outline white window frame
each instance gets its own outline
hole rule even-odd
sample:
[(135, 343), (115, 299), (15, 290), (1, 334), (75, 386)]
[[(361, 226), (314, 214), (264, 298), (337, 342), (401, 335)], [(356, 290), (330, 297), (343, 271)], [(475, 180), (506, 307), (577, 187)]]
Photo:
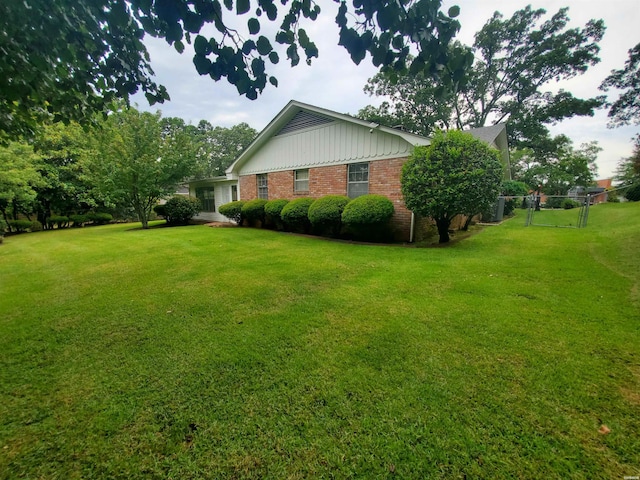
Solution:
[[(348, 165), (347, 172), (347, 196), (350, 198), (355, 198), (362, 195), (368, 194), (369, 190), (369, 162), (363, 162), (361, 163), (353, 163)], [(354, 193), (355, 187), (359, 187), (366, 184), (366, 192), (359, 191)], [(358, 166), (361, 171), (355, 171)], [(361, 169), (366, 165), (366, 170)], [(354, 187), (352, 191), (352, 186)]]
[(264, 174), (260, 174), (256, 175), (257, 194), (257, 198), (268, 200), (268, 177), (266, 173)]
[(201, 207), (203, 212), (215, 212), (215, 192), (214, 187), (210, 186), (203, 187), (196, 187), (196, 197), (201, 201)]
[[(300, 169), (294, 171), (294, 192), (299, 193), (309, 193), (309, 169)], [(306, 178), (298, 178), (300, 174), (306, 174)]]

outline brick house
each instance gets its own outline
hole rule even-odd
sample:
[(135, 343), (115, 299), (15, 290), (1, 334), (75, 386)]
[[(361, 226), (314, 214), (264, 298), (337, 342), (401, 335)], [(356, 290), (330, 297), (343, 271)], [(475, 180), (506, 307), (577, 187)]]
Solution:
[[(417, 145), (430, 145), (430, 139), (296, 101), (290, 101), (228, 168), (224, 177), (190, 182), (190, 194), (203, 200), (203, 211), (198, 218), (208, 220), (229, 221), (217, 212), (217, 206), (233, 200), (268, 199), (292, 199), (304, 196), (315, 198), (330, 194), (345, 195), (353, 198), (366, 193), (385, 195), (394, 203), (395, 211), (391, 221), (400, 241), (413, 241), (423, 219), (418, 219), (404, 205), (400, 182), (402, 166)], [(473, 135), (502, 151), (506, 176), (510, 170), (505, 124), (499, 124), (491, 127), (469, 130)]]

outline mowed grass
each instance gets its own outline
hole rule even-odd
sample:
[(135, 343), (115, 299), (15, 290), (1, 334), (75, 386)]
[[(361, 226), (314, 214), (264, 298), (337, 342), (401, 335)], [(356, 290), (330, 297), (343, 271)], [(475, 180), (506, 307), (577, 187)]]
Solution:
[[(618, 478), (640, 474), (640, 204), (614, 204), (592, 207), (587, 229), (524, 227), (522, 215), (445, 248), (410, 248), (348, 244), (254, 229), (189, 227), (136, 230), (124, 224), (8, 237), (0, 248), (0, 478), (523, 478)], [(609, 434), (598, 432), (606, 424)]]

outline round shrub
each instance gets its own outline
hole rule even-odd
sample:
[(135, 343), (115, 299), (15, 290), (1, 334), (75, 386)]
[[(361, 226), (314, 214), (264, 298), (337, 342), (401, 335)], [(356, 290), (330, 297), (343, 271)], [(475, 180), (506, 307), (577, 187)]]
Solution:
[(281, 219), (289, 230), (296, 231), (308, 232), (310, 225), (308, 214), (309, 209), (314, 200), (314, 199), (306, 197), (292, 200), (283, 207), (281, 213)]
[(279, 230), (284, 229), (284, 225), (281, 219), (281, 212), (285, 205), (289, 204), (289, 200), (285, 199), (274, 199), (267, 202), (264, 207), (265, 216), (265, 220), (266, 226), (275, 228)]
[(247, 220), (250, 225), (255, 225), (258, 221), (262, 227), (265, 222), (265, 205), (268, 201), (264, 199), (254, 199), (249, 201), (248, 201), (242, 206), (241, 211), (242, 217)]
[(69, 226), (69, 221), (70, 221), (69, 217), (65, 216), (52, 216), (48, 218), (47, 222), (49, 226), (49, 228), (53, 228), (55, 226), (60, 229), (61, 228), (65, 228)]
[(168, 200), (165, 204), (166, 219), (168, 224), (175, 225), (187, 225), (191, 219), (199, 213), (201, 209), (201, 201), (194, 197), (181, 195), (176, 195)]
[(234, 201), (221, 205), (218, 209), (219, 213), (220, 213), (231, 220), (235, 222), (239, 225), (242, 225), (242, 219), (243, 221), (242, 212), (242, 208), (245, 202), (243, 201)]
[(89, 220), (98, 225), (103, 225), (108, 223), (112, 221), (113, 218), (111, 214), (107, 213), (106, 213), (94, 212), (96, 213), (92, 213), (88, 214)]
[(75, 215), (70, 215), (69, 218), (73, 223), (74, 228), (75, 227), (80, 227), (84, 226), (84, 224), (89, 222), (89, 217), (86, 215), (77, 214)]
[(640, 201), (640, 183), (637, 184), (628, 188), (624, 194), (625, 198), (630, 201)]
[(344, 209), (350, 200), (347, 196), (335, 195), (327, 195), (314, 201), (309, 208), (308, 215), (310, 223), (318, 233), (323, 234), (327, 233), (333, 236), (339, 235), (342, 224), (342, 214)]
[(32, 227), (33, 223), (32, 221), (28, 220), (9, 220), (9, 225), (12, 231), (14, 231), (18, 233), (26, 232)]
[(574, 200), (567, 198), (562, 201), (561, 206), (562, 208), (566, 210), (575, 208), (580, 207), (580, 203)]
[(388, 223), (394, 212), (394, 207), (392, 202), (386, 197), (380, 195), (368, 194), (355, 198), (347, 204), (342, 214), (342, 222), (358, 239), (370, 241), (384, 241), (391, 237), (388, 227)]

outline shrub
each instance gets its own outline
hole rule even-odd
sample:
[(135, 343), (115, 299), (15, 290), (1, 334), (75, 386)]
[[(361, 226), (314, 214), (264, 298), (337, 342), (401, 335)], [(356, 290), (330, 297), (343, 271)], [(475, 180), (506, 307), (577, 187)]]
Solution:
[(282, 208), (281, 215), (281, 219), (289, 230), (296, 231), (308, 232), (310, 225), (308, 214), (309, 208), (314, 201), (312, 198), (305, 197), (293, 200), (288, 203)]
[(191, 219), (201, 211), (201, 205), (200, 200), (194, 197), (181, 195), (176, 195), (168, 200), (164, 205), (165, 209), (167, 223), (173, 225), (187, 225)]
[(259, 221), (262, 227), (265, 223), (265, 205), (268, 201), (264, 199), (254, 199), (249, 201), (248, 201), (242, 206), (241, 211), (242, 217), (247, 220), (248, 224), (255, 225)]
[(525, 183), (511, 180), (507, 180), (502, 182), (501, 193), (505, 197), (504, 216), (510, 216), (521, 201), (521, 198), (527, 195), (529, 190)]
[(33, 222), (29, 220), (9, 220), (9, 225), (12, 231), (19, 233), (27, 232), (32, 226)]
[(265, 217), (265, 221), (266, 225), (270, 227), (274, 227), (279, 230), (283, 230), (284, 225), (281, 219), (281, 212), (285, 205), (289, 204), (289, 200), (285, 199), (274, 199), (267, 202), (264, 206)]
[(342, 224), (342, 214), (346, 205), (351, 201), (347, 196), (335, 195), (327, 195), (314, 201), (309, 208), (308, 215), (310, 223), (318, 233), (322, 234), (327, 233), (332, 236), (339, 236)]
[(630, 201), (640, 201), (640, 183), (637, 184), (628, 188), (624, 194), (625, 198)]
[(112, 221), (113, 218), (111, 214), (107, 213), (94, 212), (96, 213), (92, 213), (88, 214), (88, 216), (89, 220), (98, 225), (103, 225), (108, 223)]
[(576, 208), (581, 206), (580, 202), (567, 198), (562, 201), (561, 206), (562, 208), (566, 210)]
[(49, 226), (49, 228), (53, 228), (55, 226), (58, 228), (65, 228), (69, 226), (69, 221), (70, 221), (69, 217), (65, 216), (52, 216), (48, 218), (47, 222)]
[(242, 208), (245, 202), (243, 201), (235, 201), (225, 204), (221, 205), (218, 210), (221, 214), (240, 225), (242, 225), (242, 219), (243, 221), (242, 212)]
[(545, 208), (551, 208), (555, 209), (558, 208), (562, 208), (562, 203), (564, 199), (565, 198), (559, 197), (547, 197), (546, 201), (545, 202)]
[(385, 241), (391, 236), (388, 227), (388, 223), (394, 212), (394, 207), (392, 202), (386, 197), (380, 195), (368, 194), (355, 198), (347, 204), (342, 214), (342, 223), (359, 239), (370, 241)]
[(7, 226), (6, 222), (2, 219), (0, 219), (0, 238), (3, 237), (7, 228)]
[(29, 230), (32, 232), (42, 231), (43, 230), (43, 226), (41, 222), (37, 220), (33, 221), (32, 220)]
[(84, 226), (84, 224), (89, 222), (89, 217), (86, 215), (77, 214), (75, 215), (70, 215), (69, 218), (73, 223), (74, 228), (75, 227), (80, 227)]
[(166, 206), (163, 204), (158, 204), (160, 205), (156, 205), (153, 207), (153, 211), (157, 214), (155, 215), (165, 218), (167, 217)]

